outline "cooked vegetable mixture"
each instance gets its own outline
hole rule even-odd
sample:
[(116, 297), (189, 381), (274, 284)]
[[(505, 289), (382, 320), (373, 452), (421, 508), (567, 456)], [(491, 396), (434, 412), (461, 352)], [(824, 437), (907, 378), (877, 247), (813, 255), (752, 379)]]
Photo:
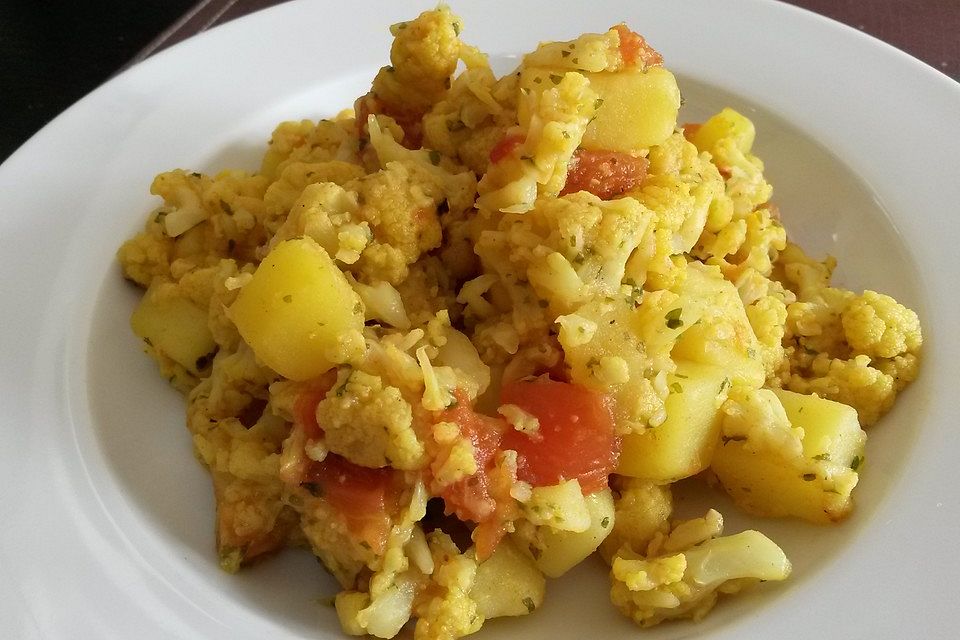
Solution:
[(216, 500), (216, 542), (222, 568), (232, 573), (288, 545), (308, 546), (342, 585), (335, 608), (346, 633), (391, 638), (412, 619), (416, 639), (453, 639), (478, 631), (488, 618), (533, 614), (544, 600), (547, 584), (598, 550), (609, 565), (613, 606), (642, 626), (705, 615), (719, 599), (754, 583), (787, 579), (791, 564), (774, 541), (753, 530), (724, 535), (722, 516), (714, 509), (693, 520), (672, 519), (671, 482), (699, 475), (706, 494), (720, 489), (749, 514), (831, 523), (846, 517), (864, 462), (865, 433), (917, 374), (921, 332), (916, 313), (874, 290), (858, 294), (831, 285), (832, 258), (817, 262), (789, 241), (758, 158), (751, 154), (755, 126), (729, 108), (700, 124), (677, 125), (681, 91), (656, 50), (626, 26), (538, 46), (511, 75), (495, 78), (484, 55), (460, 39), (463, 23), (444, 6), (394, 26), (390, 60), (356, 104), (333, 119), (280, 123), (256, 174), (230, 169), (212, 176), (177, 169), (157, 176), (150, 191), (164, 200), (142, 230), (118, 250), (125, 276), (146, 290), (131, 323), (165, 378), (187, 395), (189, 427), (197, 455), (211, 472)]

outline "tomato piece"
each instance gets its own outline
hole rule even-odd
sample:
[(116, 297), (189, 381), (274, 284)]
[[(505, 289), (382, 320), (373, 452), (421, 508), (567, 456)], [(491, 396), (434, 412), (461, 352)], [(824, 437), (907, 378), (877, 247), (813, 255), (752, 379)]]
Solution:
[(525, 136), (517, 133), (512, 135), (508, 135), (501, 139), (492, 149), (489, 155), (490, 162), (495, 164), (506, 157), (512, 154), (514, 150), (522, 144), (525, 140)]
[(302, 428), (308, 440), (315, 440), (323, 435), (323, 431), (317, 422), (316, 415), (316, 408), (336, 382), (337, 376), (336, 368), (309, 382), (296, 398), (294, 405), (294, 424)]
[(685, 123), (682, 127), (683, 132), (684, 136), (688, 141), (692, 142), (693, 138), (702, 126), (702, 124), (698, 123)]
[(663, 60), (661, 54), (651, 47), (642, 36), (629, 29), (624, 23), (611, 27), (618, 32), (620, 41), (619, 48), (625, 65), (630, 66), (634, 65), (639, 61), (644, 67), (662, 64)]
[[(448, 513), (454, 513), (460, 520), (469, 520), (480, 523), (490, 517), (496, 510), (496, 501), (491, 491), (491, 481), (489, 474), (494, 465), (494, 457), (499, 449), (502, 436), (507, 429), (507, 425), (503, 420), (479, 414), (471, 408), (468, 397), (458, 390), (456, 394), (457, 404), (441, 413), (439, 421), (452, 422), (459, 426), (461, 436), (469, 439), (473, 446), (474, 456), (478, 471), (473, 475), (462, 479), (441, 489), (440, 495), (444, 500)], [(439, 454), (433, 464), (439, 468), (446, 460), (447, 455)]]
[(399, 500), (403, 487), (403, 473), (388, 467), (377, 469), (359, 466), (340, 456), (331, 453), (321, 462), (312, 461), (305, 472), (301, 485), (316, 496), (321, 496), (344, 517), (349, 530), (378, 553), (382, 552), (389, 534), (393, 516), (399, 509)]
[(633, 156), (625, 153), (609, 151), (593, 151), (578, 149), (569, 162), (566, 182), (560, 193), (561, 196), (585, 190), (605, 200), (609, 200), (641, 185), (646, 177), (649, 161), (645, 158)]
[(518, 478), (535, 486), (548, 486), (577, 478), (585, 495), (606, 488), (608, 476), (617, 468), (620, 449), (620, 438), (615, 434), (613, 417), (607, 396), (576, 384), (548, 380), (518, 381), (505, 385), (501, 391), (501, 403), (515, 405), (539, 419), (538, 432), (530, 435), (511, 429), (504, 434), (500, 447), (518, 451)]

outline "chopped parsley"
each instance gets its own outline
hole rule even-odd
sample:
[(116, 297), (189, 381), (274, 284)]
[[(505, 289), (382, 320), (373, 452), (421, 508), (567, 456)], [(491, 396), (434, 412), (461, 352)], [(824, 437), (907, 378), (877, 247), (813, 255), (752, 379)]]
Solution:
[(672, 392), (679, 394), (683, 392), (683, 390), (682, 385), (678, 382), (674, 382), (669, 387)]
[(677, 329), (683, 325), (681, 318), (682, 312), (682, 308), (677, 308), (670, 311), (665, 315), (666, 325), (669, 329)]
[(527, 608), (528, 613), (532, 613), (536, 608), (534, 601), (529, 597), (524, 597), (522, 600), (522, 604)]
[(430, 162), (434, 165), (438, 165), (441, 159), (441, 155), (439, 151), (433, 150), (429, 150), (429, 156)]
[(863, 462), (863, 458), (860, 456), (855, 456), (851, 462), (850, 466), (851, 470), (856, 471), (861, 466)]

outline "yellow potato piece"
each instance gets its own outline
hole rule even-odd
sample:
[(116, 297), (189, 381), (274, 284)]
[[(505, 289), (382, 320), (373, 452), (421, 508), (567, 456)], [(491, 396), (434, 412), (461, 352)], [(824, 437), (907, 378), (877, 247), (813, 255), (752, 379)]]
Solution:
[(621, 455), (617, 473), (664, 484), (694, 475), (708, 467), (719, 439), (720, 427), (720, 399), (730, 382), (725, 371), (720, 367), (679, 361), (676, 374), (667, 377), (670, 391), (665, 403), (667, 417), (663, 423), (640, 434), (630, 434), (623, 437)]
[(749, 153), (755, 138), (755, 127), (749, 119), (733, 109), (727, 107), (707, 120), (702, 126), (697, 129), (691, 140), (699, 150), (714, 153), (714, 147), (722, 138), (732, 138), (737, 148), (744, 153)]
[(802, 454), (798, 456), (767, 447), (756, 449), (749, 441), (727, 440), (716, 450), (711, 466), (721, 484), (740, 507), (753, 514), (770, 517), (793, 516), (817, 523), (827, 523), (843, 519), (852, 508), (851, 494), (859, 479), (857, 471), (862, 463), (866, 434), (860, 429), (855, 410), (848, 406), (812, 395), (803, 395), (787, 391), (773, 390), (793, 428), (802, 427)]
[[(611, 72), (583, 73), (599, 97), (595, 117), (588, 126), (581, 142), (583, 148), (593, 150), (606, 150), (628, 153), (637, 152), (662, 143), (674, 132), (680, 103), (680, 92), (675, 78), (672, 73), (661, 67), (653, 67), (643, 71), (633, 69)], [(555, 86), (569, 69), (559, 69), (543, 67), (527, 67), (522, 71), (520, 86), (524, 92), (540, 92)], [(518, 115), (520, 123), (529, 122), (529, 115), (522, 100)]]
[(675, 78), (671, 72), (661, 67), (652, 67), (643, 72), (633, 69), (616, 72), (586, 73), (592, 89), (597, 92), (603, 101), (596, 113), (596, 117), (588, 127), (581, 143), (584, 148), (592, 150), (609, 150), (629, 153), (639, 151), (664, 142), (675, 130), (680, 103), (680, 92)]
[(358, 296), (324, 249), (311, 238), (296, 238), (278, 244), (266, 257), (228, 310), (241, 335), (262, 362), (290, 380), (305, 380), (318, 376), (334, 366), (360, 357), (365, 349), (362, 334), (364, 319), (363, 306)]
[(545, 578), (530, 559), (516, 547), (509, 537), (500, 542), (492, 555), (478, 566), (476, 576), (469, 595), (477, 604), (477, 611), (486, 619), (497, 617), (526, 615), (532, 612), (542, 604), (545, 594)]
[(203, 368), (204, 360), (215, 350), (216, 344), (209, 329), (207, 311), (178, 293), (176, 285), (168, 282), (156, 281), (147, 291), (131, 317), (131, 326), (135, 334), (160, 352), (178, 363), (195, 375)]
[(781, 389), (772, 390), (780, 400), (792, 426), (804, 429), (804, 436), (802, 440), (804, 456), (812, 459), (827, 460), (858, 469), (862, 460), (867, 436), (860, 426), (856, 411), (850, 406), (813, 395), (805, 395)]

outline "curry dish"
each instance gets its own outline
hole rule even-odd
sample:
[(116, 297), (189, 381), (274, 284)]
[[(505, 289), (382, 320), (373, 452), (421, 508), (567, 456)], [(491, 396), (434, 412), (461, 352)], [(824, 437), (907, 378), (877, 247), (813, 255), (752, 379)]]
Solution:
[(227, 169), (214, 175), (175, 170), (157, 176), (150, 191), (164, 201), (118, 253), (125, 276), (146, 290), (131, 323), (162, 375), (187, 396), (187, 423), (198, 459), (210, 470), (216, 499), (216, 543), (222, 568), (232, 573), (289, 545), (308, 546), (341, 585), (335, 608), (345, 633), (391, 638), (410, 621), (417, 639), (452, 639), (476, 632), (490, 617), (530, 615), (544, 602), (546, 585), (597, 551), (609, 565), (612, 605), (641, 626), (706, 615), (719, 599), (762, 581), (787, 579), (791, 564), (776, 543), (755, 530), (726, 533), (717, 510), (684, 521), (672, 515), (671, 484), (696, 475), (704, 496), (724, 492), (747, 513), (829, 524), (845, 519), (865, 463), (866, 433), (918, 372), (921, 332), (917, 314), (876, 291), (853, 292), (831, 285), (832, 257), (819, 262), (790, 242), (759, 159), (751, 152), (756, 130), (748, 118), (727, 108), (700, 124), (678, 124), (681, 91), (656, 49), (624, 25), (564, 42), (541, 43), (512, 73), (497, 79), (483, 53), (461, 40), (461, 20), (444, 6), (394, 26), (390, 60), (355, 104), (332, 119), (281, 123), (273, 133), (257, 173)]

